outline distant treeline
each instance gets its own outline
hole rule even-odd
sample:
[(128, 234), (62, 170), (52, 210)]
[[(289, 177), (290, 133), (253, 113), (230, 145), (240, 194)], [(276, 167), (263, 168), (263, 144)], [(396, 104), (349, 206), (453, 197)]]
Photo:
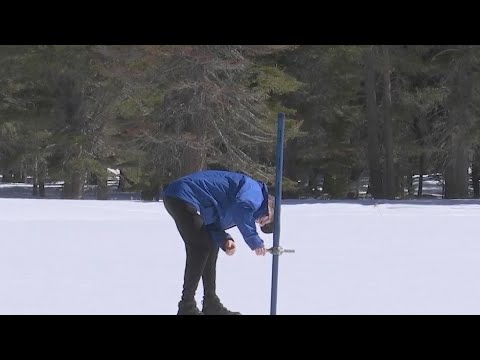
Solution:
[(199, 169), (220, 168), (244, 171), (268, 182), (274, 183), (276, 117), (281, 110), (287, 117), (284, 194), (290, 198), (315, 194), (321, 180), (321, 194), (336, 199), (356, 197), (361, 179), (369, 177), (369, 195), (377, 199), (390, 199), (422, 195), (421, 183), (414, 194), (413, 174), (443, 174), (445, 198), (467, 198), (470, 183), (475, 197), (479, 197), (479, 84), (480, 47), (463, 45), (382, 45), (378, 46), (286, 45), (241, 46), (237, 45), (134, 45), (130, 46), (78, 45), (0, 46), (0, 171), (4, 181), (21, 182), (27, 176), (33, 176), (33, 192), (42, 197), (45, 181), (64, 181), (63, 198), (82, 198), (85, 182), (98, 184), (98, 199), (108, 199), (107, 168), (120, 169), (121, 188), (130, 191), (141, 191), (145, 199), (154, 199), (165, 184), (177, 177)]

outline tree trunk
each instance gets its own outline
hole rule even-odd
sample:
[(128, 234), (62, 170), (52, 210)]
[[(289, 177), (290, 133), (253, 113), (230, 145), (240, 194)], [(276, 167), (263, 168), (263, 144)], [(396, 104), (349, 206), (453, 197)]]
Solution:
[(385, 194), (387, 199), (395, 199), (394, 172), (393, 147), (393, 132), (391, 106), (391, 69), (389, 49), (389, 45), (382, 45), (384, 64), (383, 70), (384, 84), (383, 104), (384, 110), (384, 136), (385, 158)]
[(83, 197), (84, 193), (84, 184), (86, 177), (85, 173), (81, 171), (75, 171), (72, 179), (73, 181), (73, 193), (74, 199), (80, 199)]
[(65, 199), (72, 199), (72, 188), (71, 181), (69, 180), (64, 180), (64, 182), (62, 190), (62, 198)]
[(26, 170), (26, 167), (23, 160), (22, 160), (21, 164), (20, 171), (21, 182), (25, 184), (27, 183), (27, 178), (28, 174)]
[(396, 196), (403, 198), (405, 195), (405, 186), (404, 182), (405, 180), (405, 176), (402, 176), (401, 173), (400, 164), (395, 162), (394, 166), (394, 170), (395, 174), (394, 179), (394, 187)]
[(473, 194), (473, 198), (480, 198), (479, 173), (478, 163), (472, 163), (472, 180)]
[(125, 182), (124, 173), (122, 169), (119, 170), (119, 175), (118, 190), (123, 192), (124, 190), (125, 192)]
[(197, 141), (186, 145), (183, 150), (182, 163), (181, 169), (178, 177), (184, 176), (189, 174), (200, 170), (204, 168), (206, 160), (206, 147), (203, 141)]
[(160, 179), (160, 175), (157, 170), (156, 174), (151, 176), (149, 180), (150, 186), (141, 190), (141, 199), (145, 201), (159, 201), (162, 188), (162, 185), (159, 179)]
[(182, 162), (182, 166), (180, 176), (182, 176), (201, 170), (203, 166), (204, 162), (204, 157), (202, 156), (202, 152), (197, 149), (189, 147), (185, 147), (183, 153)]
[(22, 174), (20, 169), (18, 167), (13, 173), (12, 180), (10, 180), (14, 183), (21, 183), (22, 181)]
[[(335, 193), (334, 185), (334, 181), (333, 177), (330, 174), (326, 173), (328, 174), (324, 174), (324, 179), (322, 188), (324, 194), (328, 194), (330, 198), (332, 197), (332, 193)], [(312, 187), (314, 188), (316, 192), (316, 186)]]
[(408, 196), (411, 197), (414, 195), (413, 179), (413, 175), (410, 173), (407, 177), (407, 188)]
[(82, 199), (84, 192), (84, 183), (86, 178), (86, 174), (82, 171), (74, 170), (67, 177), (64, 184), (63, 191), (63, 199)]
[(40, 179), (38, 184), (39, 190), (39, 194), (40, 198), (45, 198), (45, 184), (43, 178), (41, 181)]
[(468, 152), (461, 140), (454, 136), (452, 140), (454, 143), (453, 147), (450, 151), (449, 161), (445, 173), (445, 198), (450, 199), (462, 199), (468, 197)]
[(36, 157), (35, 159), (33, 171), (33, 185), (32, 194), (33, 196), (37, 196), (38, 194), (38, 161)]
[(380, 166), (379, 139), (378, 140), (379, 133), (378, 126), (376, 97), (375, 84), (375, 68), (374, 47), (372, 46), (367, 50), (365, 59), (366, 61), (366, 79), (365, 83), (366, 89), (367, 105), (368, 141), (368, 159), (370, 179), (370, 193), (373, 198), (383, 198), (383, 193)]
[(448, 124), (450, 135), (445, 175), (445, 198), (468, 198), (468, 167), (469, 163), (468, 154), (471, 146), (466, 135), (472, 126), (472, 119), (469, 110), (469, 105), (472, 100), (473, 86), (473, 80), (472, 69), (469, 50), (467, 49), (467, 53), (458, 61), (454, 82), (451, 87), (452, 91), (448, 103), (449, 113)]
[(417, 196), (420, 197), (423, 195), (423, 175), (425, 171), (424, 172), (425, 155), (422, 153), (419, 158), (419, 176), (418, 191)]
[(97, 200), (108, 200), (108, 191), (107, 178), (105, 177), (97, 176)]
[(479, 169), (480, 167), (480, 150), (477, 146), (474, 150), (473, 159), (471, 166), (472, 166), (472, 177), (473, 197), (476, 198), (480, 198), (480, 183), (479, 185), (480, 177)]
[(38, 182), (39, 194), (40, 198), (44, 198), (45, 196), (45, 186), (46, 168), (46, 164), (42, 162), (41, 162), (39, 167), (38, 170)]

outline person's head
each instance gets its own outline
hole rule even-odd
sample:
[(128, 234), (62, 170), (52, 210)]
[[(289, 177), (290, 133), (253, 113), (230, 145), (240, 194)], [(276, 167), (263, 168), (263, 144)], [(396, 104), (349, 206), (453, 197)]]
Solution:
[(257, 220), (258, 225), (259, 224), (261, 229), (263, 233), (273, 233), (274, 225), (274, 217), (275, 201), (275, 197), (271, 195), (268, 195), (268, 214), (258, 219)]

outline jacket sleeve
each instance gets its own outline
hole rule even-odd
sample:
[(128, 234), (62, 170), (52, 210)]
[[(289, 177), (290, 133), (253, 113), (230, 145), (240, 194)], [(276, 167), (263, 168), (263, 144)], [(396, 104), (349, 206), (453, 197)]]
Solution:
[(233, 240), (232, 236), (228, 233), (221, 229), (215, 224), (208, 224), (207, 229), (211, 235), (215, 243), (224, 251), (226, 250), (225, 247), (225, 241), (228, 239)]
[(236, 225), (243, 237), (248, 246), (253, 250), (260, 248), (264, 246), (263, 240), (259, 237), (256, 229), (255, 220), (253, 217), (255, 209), (251, 204), (246, 202), (241, 201), (236, 203), (233, 209), (233, 215)]

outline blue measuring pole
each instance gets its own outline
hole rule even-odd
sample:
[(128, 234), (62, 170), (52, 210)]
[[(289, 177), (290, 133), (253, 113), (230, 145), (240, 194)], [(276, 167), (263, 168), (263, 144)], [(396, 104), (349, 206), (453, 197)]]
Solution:
[[(276, 158), (276, 171), (275, 194), (274, 228), (273, 233), (273, 249), (279, 249), (280, 231), (280, 227), (282, 192), (283, 164), (285, 116), (285, 113), (279, 113), (277, 121), (277, 135)], [(279, 254), (273, 254), (272, 273), (271, 304), (270, 315), (276, 315), (277, 309), (277, 298), (278, 280)]]

